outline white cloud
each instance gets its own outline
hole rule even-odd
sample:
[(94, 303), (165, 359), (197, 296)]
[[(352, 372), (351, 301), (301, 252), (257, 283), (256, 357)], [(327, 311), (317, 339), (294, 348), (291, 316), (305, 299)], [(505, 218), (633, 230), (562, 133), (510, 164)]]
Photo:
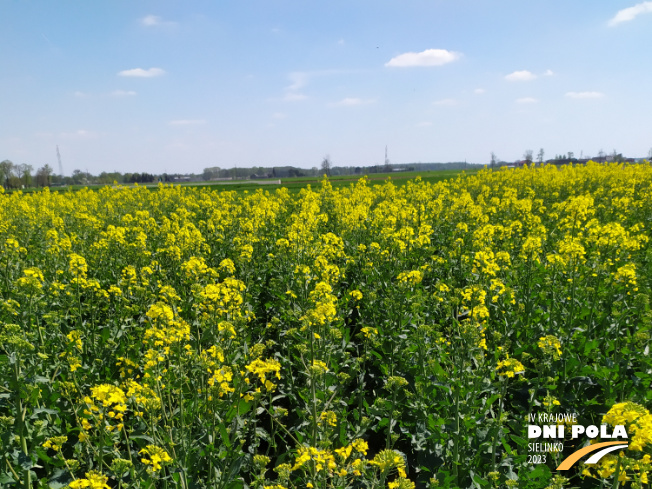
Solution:
[(308, 98), (306, 95), (299, 93), (287, 93), (283, 98), (284, 101), (294, 102), (295, 101), (300, 101), (304, 100)]
[(474, 93), (477, 94), (483, 94), (487, 91), (486, 90), (482, 88), (478, 88), (474, 90)]
[(82, 98), (86, 98), (90, 96), (89, 94), (81, 91), (75, 91), (74, 94), (75, 97)]
[(277, 112), (272, 115), (272, 118), (279, 120), (287, 118), (287, 114), (281, 112)]
[(529, 97), (522, 97), (524, 98), (520, 98), (516, 99), (516, 103), (523, 104), (529, 104), (536, 103), (539, 101), (535, 98)]
[(537, 75), (527, 70), (522, 70), (520, 71), (515, 71), (505, 76), (506, 81), (529, 81), (537, 78)]
[(306, 87), (312, 79), (320, 77), (343, 73), (341, 70), (318, 70), (316, 71), (311, 71), (305, 72), (301, 71), (291, 72), (287, 75), (290, 82), (290, 84), (285, 87), (285, 94), (283, 98), (284, 101), (299, 101), (307, 99), (308, 97), (300, 92), (300, 90)]
[(448, 98), (446, 98), (433, 102), (434, 105), (445, 106), (453, 106), (458, 104), (458, 101), (454, 99)]
[(98, 135), (95, 132), (83, 129), (81, 129), (71, 132), (63, 132), (59, 135), (64, 138), (77, 139), (87, 139), (94, 138)]
[(614, 26), (624, 22), (627, 22), (633, 20), (638, 16), (642, 14), (648, 13), (652, 13), (652, 1), (645, 1), (647, 2), (642, 2), (631, 7), (620, 10), (609, 22), (609, 26)]
[(553, 76), (554, 74), (555, 73), (551, 70), (549, 69), (544, 72), (543, 76)]
[(370, 104), (375, 102), (375, 100), (366, 100), (358, 98), (354, 98), (348, 97), (350, 98), (345, 98), (333, 104), (335, 106), (356, 106)]
[(148, 15), (141, 20), (142, 24), (146, 26), (152, 26), (159, 25), (161, 22), (161, 18), (157, 16), (153, 15)]
[(116, 90), (112, 92), (111, 91), (110, 95), (116, 97), (123, 97), (134, 96), (138, 93), (134, 91)]
[(395, 57), (385, 64), (386, 67), (411, 67), (434, 66), (440, 66), (454, 61), (460, 58), (461, 54), (443, 49), (428, 49), (418, 53), (412, 52), (408, 52)]
[(577, 99), (595, 99), (604, 97), (604, 93), (595, 91), (586, 91), (582, 92), (566, 92), (566, 97)]
[(293, 72), (288, 75), (288, 77), (292, 83), (287, 87), (287, 90), (298, 90), (306, 86), (309, 80), (310, 74), (305, 72)]
[(425, 121), (418, 123), (414, 126), (419, 127), (428, 127), (432, 126), (432, 122), (428, 121)]
[(339, 39), (337, 43), (339, 44), (337, 45), (344, 45), (345, 43), (344, 39)]
[(205, 120), (201, 119), (183, 119), (181, 120), (175, 120), (169, 121), (169, 125), (177, 126), (192, 125), (196, 125), (205, 124), (206, 122)]
[(151, 68), (146, 70), (141, 68), (136, 68), (134, 69), (119, 71), (118, 75), (126, 77), (154, 77), (162, 75), (166, 72), (162, 69), (158, 68)]
[(170, 21), (164, 21), (161, 17), (154, 15), (148, 15), (141, 19), (141, 23), (145, 26), (149, 27), (154, 26), (167, 26), (174, 25), (177, 23)]

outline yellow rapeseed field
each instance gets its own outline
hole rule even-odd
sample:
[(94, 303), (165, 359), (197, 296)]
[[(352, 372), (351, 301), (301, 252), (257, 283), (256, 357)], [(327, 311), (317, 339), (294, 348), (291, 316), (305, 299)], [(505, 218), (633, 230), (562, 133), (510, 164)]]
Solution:
[[(589, 164), (585, 167), (544, 167), (490, 172), (429, 185), (418, 178), (399, 188), (390, 181), (372, 188), (364, 178), (348, 188), (333, 189), (327, 180), (294, 196), (285, 189), (245, 193), (160, 185), (157, 189), (113, 187), (64, 193), (0, 194), (0, 484), (6, 487), (135, 488), (165, 487), (239, 489), (472, 487), (476, 488), (649, 487), (652, 449), (652, 362), (650, 355), (652, 252), (652, 165)], [(549, 452), (533, 463), (526, 438), (529, 413), (575, 413), (582, 425), (626, 425), (630, 445), (592, 465), (581, 463), (564, 473), (554, 471), (563, 458), (588, 440), (566, 440), (565, 452)]]

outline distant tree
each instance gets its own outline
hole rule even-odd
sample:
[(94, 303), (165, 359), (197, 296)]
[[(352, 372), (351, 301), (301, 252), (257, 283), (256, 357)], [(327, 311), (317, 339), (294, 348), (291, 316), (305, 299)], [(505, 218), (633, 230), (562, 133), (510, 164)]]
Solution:
[(290, 177), (301, 177), (306, 175), (301, 171), (300, 170), (295, 168), (291, 168), (288, 173)]
[(22, 182), (22, 184), (26, 187), (30, 186), (32, 178), (33, 166), (28, 164), (24, 163), (16, 166), (18, 177)]
[(492, 150), (491, 155), (491, 160), (490, 165), (491, 163), (491, 168), (495, 168), (495, 167), (498, 162), (498, 158), (494, 152)]
[(568, 159), (571, 160), (574, 158), (574, 153), (571, 151), (569, 151), (568, 154)]
[(354, 169), (355, 174), (360, 174), (362, 170), (361, 171), (361, 167), (355, 167), (355, 171)]
[(323, 159), (321, 163), (321, 167), (322, 173), (325, 173), (326, 175), (330, 175), (330, 174), (332, 163), (329, 155), (326, 155)]
[(14, 164), (9, 160), (5, 160), (0, 163), (0, 177), (2, 185), (8, 188), (9, 183), (9, 179), (13, 172), (14, 168)]
[(531, 164), (533, 161), (533, 150), (526, 150), (524, 153), (523, 157), (527, 164)]
[(50, 186), (51, 182), (51, 176), (54, 170), (47, 164), (37, 170), (36, 175), (36, 182), (37, 186), (42, 187)]
[(537, 162), (540, 164), (542, 164), (544, 160), (544, 155), (545, 155), (543, 147), (542, 149), (541, 147), (537, 155)]
[(647, 157), (648, 161), (652, 161), (652, 148), (650, 148), (650, 151), (649, 149)]
[(80, 169), (75, 169), (72, 174), (72, 180), (74, 184), (78, 185), (82, 183), (83, 179), (83, 173)]
[(202, 175), (203, 180), (206, 181), (219, 177), (220, 169), (220, 167), (210, 167), (204, 169)]

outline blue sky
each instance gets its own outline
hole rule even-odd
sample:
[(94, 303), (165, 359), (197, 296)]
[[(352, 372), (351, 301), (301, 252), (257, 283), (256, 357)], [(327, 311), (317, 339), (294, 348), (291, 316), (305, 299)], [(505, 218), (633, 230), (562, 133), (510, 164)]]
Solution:
[(492, 151), (503, 160), (518, 160), (526, 150), (543, 148), (547, 158), (568, 151), (593, 157), (601, 150), (645, 157), (652, 146), (652, 97), (648, 94), (652, 72), (649, 35), (652, 29), (652, 3), (623, 0), (394, 0), (345, 0), (149, 1), (117, 0), (109, 2), (0, 0), (0, 158), (39, 167), (48, 162), (57, 171), (56, 149), (59, 145), (66, 175), (77, 169), (91, 171), (199, 172), (209, 166), (318, 166), (325, 155), (330, 155), (334, 165), (364, 166), (382, 163), (386, 144), (391, 162), (488, 162)]

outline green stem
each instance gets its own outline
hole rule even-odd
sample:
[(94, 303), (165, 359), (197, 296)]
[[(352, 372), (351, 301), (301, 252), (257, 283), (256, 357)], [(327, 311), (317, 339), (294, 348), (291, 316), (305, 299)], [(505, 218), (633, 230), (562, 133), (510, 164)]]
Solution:
[[(317, 438), (317, 410), (316, 391), (315, 384), (316, 380), (315, 377), (314, 368), (310, 369), (311, 387), (312, 413), (313, 422), (312, 431), (312, 446), (316, 446)], [(314, 335), (312, 331), (310, 331), (310, 347), (311, 361), (310, 366), (314, 367)]]
[[(22, 403), (20, 386), (19, 382), (20, 374), (20, 360), (18, 356), (16, 356), (16, 362), (14, 365), (14, 382), (16, 395), (15, 402), (18, 419), (18, 432), (22, 451), (25, 456), (29, 456), (25, 434), (25, 420), (27, 409)], [(29, 468), (23, 470), (23, 483), (25, 489), (31, 489), (31, 474)]]
[(459, 398), (459, 387), (457, 385), (455, 395), (455, 405), (456, 425), (456, 429), (454, 434), (453, 471), (454, 480), (457, 487), (458, 483), (458, 466), (459, 450), (460, 428)]
[(501, 397), (500, 395), (498, 414), (496, 422), (492, 444), (492, 472), (496, 472), (496, 451), (498, 438), (500, 430), (502, 414), (504, 402), (504, 398), (506, 390), (506, 383), (507, 382), (503, 381), (503, 385), (501, 389)]

